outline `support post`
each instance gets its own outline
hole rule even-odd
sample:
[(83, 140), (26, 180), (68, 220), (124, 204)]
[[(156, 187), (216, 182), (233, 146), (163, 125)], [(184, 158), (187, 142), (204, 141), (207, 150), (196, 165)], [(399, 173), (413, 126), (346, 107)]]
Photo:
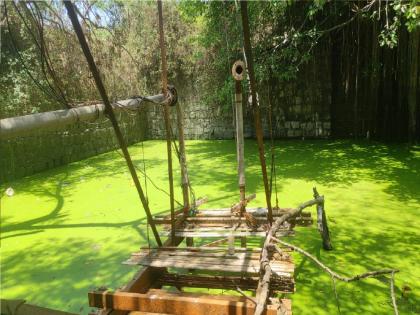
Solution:
[[(240, 196), (240, 216), (242, 217), (245, 211), (246, 207), (245, 184), (245, 172), (244, 149), (243, 117), (242, 89), (241, 82), (244, 79), (245, 65), (242, 60), (237, 60), (233, 65), (232, 70), (232, 74), (235, 80), (235, 91), (236, 135), (237, 156), (238, 170), (238, 181)], [(241, 237), (241, 247), (246, 247), (246, 237)]]
[[(333, 249), (330, 238), (329, 230), (326, 217), (325, 208), (325, 200), (323, 197), (321, 202), (316, 205), (317, 211), (317, 228), (321, 235), (324, 250), (331, 250)], [(314, 198), (316, 198), (320, 197), (315, 187), (313, 189), (314, 194)]]
[(248, 16), (247, 5), (247, 1), (240, 1), (241, 9), (241, 13), (243, 29), (244, 45), (244, 49), (249, 78), (252, 102), (253, 110), (254, 114), (256, 135), (258, 145), (260, 162), (262, 171), (264, 187), (265, 191), (267, 207), (268, 211), (267, 216), (269, 222), (271, 225), (273, 220), (272, 211), (270, 191), (268, 180), (264, 150), (263, 136), (259, 106), (257, 99), (257, 90), (254, 71), (253, 64), (252, 48), (250, 41), (250, 34)]
[[(171, 222), (171, 239), (174, 240), (175, 238), (175, 219), (174, 196), (173, 177), (172, 160), (171, 125), (170, 120), (169, 105), (168, 101), (164, 106), (164, 115), (166, 134), (167, 149), (168, 161), (168, 176), (169, 180), (170, 200)], [(158, 8), (159, 28), (159, 38), (161, 55), (162, 67), (162, 72), (161, 76), (162, 84), (162, 91), (165, 96), (168, 92), (167, 73), (167, 69), (166, 50), (164, 39), (163, 20), (163, 15), (162, 4), (161, 0), (158, 0), (157, 3)]]
[(110, 120), (122, 151), (134, 183), (147, 216), (148, 221), (150, 225), (158, 246), (163, 246), (153, 220), (148, 203), (146, 199), (129, 153), (124, 139), (115, 116), (112, 106), (110, 102), (101, 78), (83, 32), (72, 3), (70, 0), (66, 0), (64, 3), (76, 34), (78, 38), (79, 42), (85, 56), (91, 72), (94, 78), (96, 85), (104, 104), (106, 113)]
[(185, 143), (183, 123), (183, 113), (181, 105), (179, 103), (176, 105), (177, 117), (178, 136), (179, 142), (179, 159), (181, 171), (181, 178), (182, 186), (184, 211), (184, 215), (187, 216), (190, 208), (189, 193), (189, 181), (187, 165), (186, 156)]
[(245, 69), (245, 65), (240, 59), (233, 64), (232, 70), (232, 74), (235, 80), (235, 90), (236, 128), (236, 144), (237, 148), (238, 178), (238, 182), (239, 186), (241, 207), (240, 210), (240, 215), (242, 216), (245, 209), (245, 173), (244, 150), (244, 144), (243, 121), (242, 91), (241, 82), (243, 80)]

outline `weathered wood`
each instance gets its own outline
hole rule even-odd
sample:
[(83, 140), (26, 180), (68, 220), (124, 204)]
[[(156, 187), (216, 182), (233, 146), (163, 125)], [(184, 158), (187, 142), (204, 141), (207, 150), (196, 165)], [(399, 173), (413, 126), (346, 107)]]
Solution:
[[(228, 216), (223, 215), (219, 216), (207, 216), (200, 215), (196, 216), (184, 218), (180, 216), (177, 216), (177, 220), (183, 221), (189, 224), (193, 224), (195, 226), (199, 226), (203, 227), (208, 226), (231, 226), (246, 223), (246, 218), (228, 215)], [(301, 213), (301, 215), (297, 217), (291, 218), (287, 221), (293, 225), (304, 226), (308, 226), (312, 225), (313, 221), (309, 213)], [(171, 223), (170, 219), (162, 217), (154, 217), (154, 223), (158, 225), (168, 225)], [(254, 218), (259, 225), (263, 225), (268, 223), (266, 216), (259, 216), (253, 215)], [(253, 213), (248, 211), (247, 211), (247, 213)], [(274, 216), (275, 218), (278, 216)]]
[[(132, 253), (135, 254), (144, 255), (150, 253), (148, 252), (157, 251), (161, 252), (166, 251), (187, 251), (191, 253), (198, 252), (210, 252), (214, 253), (221, 252), (226, 252), (228, 248), (224, 247), (214, 246), (209, 246), (205, 247), (205, 246), (190, 248), (183, 247), (167, 246), (164, 246), (160, 247), (155, 247), (151, 248), (147, 247), (142, 247), (140, 248), (142, 251), (138, 253)], [(262, 249), (258, 248), (238, 248), (238, 252), (249, 252), (260, 253)]]
[[(332, 247), (328, 225), (326, 217), (325, 208), (325, 200), (324, 200), (316, 205), (317, 211), (317, 226), (322, 238), (323, 248), (326, 250), (330, 250), (334, 249)], [(319, 197), (319, 193), (317, 192), (316, 188), (313, 188), (315, 198)]]
[[(254, 313), (255, 305), (244, 297), (211, 295), (192, 293), (171, 293), (161, 290), (150, 290), (148, 294), (121, 292), (109, 292), (97, 291), (89, 293), (89, 306), (94, 307), (127, 311), (137, 311), (157, 313), (167, 313), (175, 315), (218, 314), (216, 315), (250, 315)], [(268, 315), (277, 315), (277, 306), (268, 306), (264, 313)]]
[(216, 240), (205, 244), (200, 247), (200, 248), (207, 247), (211, 247), (217, 245), (223, 244), (227, 242), (228, 240), (227, 238), (223, 238), (223, 239)]
[[(236, 231), (232, 232), (228, 230), (214, 231), (183, 231), (179, 230), (175, 232), (175, 237), (190, 237), (209, 238), (213, 238), (228, 237), (231, 233), (236, 237), (266, 237), (266, 232), (262, 231), (258, 232), (253, 232), (252, 230), (246, 231)], [(293, 231), (286, 230), (284, 231), (280, 231), (276, 234), (279, 236), (291, 236), (296, 233)], [(168, 236), (171, 232), (161, 233), (160, 234)]]
[(244, 147), (243, 118), (242, 97), (242, 92), (241, 81), (243, 80), (245, 71), (245, 64), (241, 60), (237, 60), (234, 64), (232, 68), (232, 73), (235, 80), (235, 107), (236, 129), (236, 138), (238, 173), (238, 183), (240, 194), (240, 213), (245, 212), (245, 170)]
[(272, 236), (274, 237), (278, 228), (286, 221), (291, 217), (296, 216), (304, 209), (310, 206), (322, 203), (324, 199), (321, 195), (311, 200), (306, 202), (300, 205), (295, 209), (285, 214), (279, 218), (275, 221), (270, 229), (267, 234), (262, 251), (261, 257), (260, 272), (260, 280), (258, 284), (257, 293), (256, 300), (257, 298), (257, 304), (255, 312), (255, 315), (260, 315), (262, 314), (267, 302), (269, 291), (269, 285), (271, 277), (273, 270), (271, 267), (269, 262), (268, 249), (271, 245)]
[[(197, 217), (202, 216), (230, 216), (231, 212), (231, 208), (216, 208), (214, 209), (202, 209), (198, 210), (196, 215)], [(250, 207), (252, 208), (247, 208), (247, 212), (253, 214), (251, 215), (262, 217), (262, 216), (266, 216), (268, 211), (267, 208), (261, 207)], [(273, 211), (273, 216), (282, 216), (282, 215), (294, 210), (295, 209), (287, 208), (273, 208), (272, 213)], [(302, 212), (303, 217), (304, 216), (310, 216), (312, 215), (308, 212)], [(248, 198), (254, 197), (254, 193), (253, 195), (248, 196)]]
[[(168, 273), (164, 273), (157, 281), (161, 286), (190, 287), (197, 288), (230, 289), (235, 291), (238, 287), (244, 290), (253, 290), (257, 287), (259, 278), (257, 277), (229, 276), (220, 276), (198, 275), (191, 275)], [(280, 293), (294, 293), (294, 281), (293, 277), (275, 277), (270, 283), (270, 290)]]
[(242, 23), (243, 39), (244, 39), (243, 44), (244, 52), (246, 59), (246, 64), (248, 72), (249, 85), (250, 89), (253, 111), (254, 115), (255, 129), (257, 141), (262, 174), (267, 207), (268, 210), (267, 215), (268, 220), (271, 226), (273, 221), (270, 190), (269, 187), (265, 156), (262, 126), (260, 114), (259, 101), (257, 98), (257, 88), (254, 70), (252, 49), (251, 45), (247, 6), (247, 1), (240, 1)]
[(241, 201), (236, 204), (233, 205), (230, 209), (232, 213), (236, 212), (240, 212), (242, 207), (246, 207), (247, 204), (252, 200), (256, 198), (256, 194), (251, 194), (244, 199), (246, 200)]
[(177, 119), (178, 134), (179, 148), (179, 160), (181, 172), (181, 182), (183, 195), (184, 213), (186, 216), (190, 208), (189, 195), (189, 180), (187, 164), (185, 147), (184, 130), (183, 124), (184, 118), (182, 109), (179, 103), (176, 105)]
[[(222, 250), (218, 249), (215, 251), (208, 248), (197, 248), (198, 250), (191, 251), (187, 248), (174, 250), (170, 249), (154, 249), (150, 251), (145, 250), (137, 253), (133, 253), (130, 259), (123, 263), (133, 265), (142, 265), (156, 267), (165, 267), (202, 270), (211, 271), (234, 272), (246, 272), (252, 274), (258, 274), (260, 267), (260, 251), (248, 250), (244, 248), (238, 248), (238, 252), (229, 255), (227, 247)], [(268, 263), (271, 265), (271, 268), (276, 274), (290, 277), (294, 270), (294, 266), (290, 257), (273, 256), (271, 252), (267, 254)]]
[[(180, 217), (176, 218), (184, 221), (184, 207), (183, 207), (175, 210), (175, 215)], [(205, 203), (208, 201), (207, 197), (202, 197), (204, 198), (197, 199), (195, 202), (195, 208), (196, 208)], [(170, 220), (171, 217), (170, 214), (168, 215), (160, 216), (156, 216), (153, 218), (157, 219), (166, 220)], [(170, 223), (171, 222), (167, 223), (170, 224)], [(179, 215), (183, 214), (180, 216)]]

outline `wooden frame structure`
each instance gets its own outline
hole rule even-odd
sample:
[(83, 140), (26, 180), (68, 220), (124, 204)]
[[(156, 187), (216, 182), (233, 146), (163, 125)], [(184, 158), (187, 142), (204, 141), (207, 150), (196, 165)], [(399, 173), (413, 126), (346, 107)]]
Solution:
[[(246, 208), (256, 195), (245, 196), (245, 168), (241, 81), (244, 77), (245, 63), (238, 61), (233, 65), (232, 74), (235, 80), (235, 99), (239, 202), (229, 208), (212, 210), (196, 210), (203, 201), (191, 205), (189, 198), (189, 182), (183, 134), (182, 113), (179, 103), (177, 109), (183, 196), (184, 200), (183, 207), (175, 211), (173, 193), (169, 108), (170, 97), (168, 93), (166, 55), (163, 31), (162, 2), (158, 0), (159, 26), (162, 66), (162, 92), (166, 98), (164, 115), (167, 134), (168, 169), (171, 211), (169, 216), (153, 217), (146, 199), (109, 99), (71, 1), (65, 0), (65, 6), (95, 81), (98, 90), (104, 102), (104, 110), (111, 121), (156, 241), (159, 247), (143, 249), (131, 255), (126, 264), (142, 266), (133, 279), (123, 287), (115, 292), (103, 290), (89, 292), (89, 306), (98, 308), (99, 314), (129, 314), (133, 315), (168, 314), (182, 315), (197, 314), (240, 315), (257, 314), (291, 314), (291, 300), (276, 298), (276, 293), (294, 293), (294, 265), (288, 247), (274, 252), (270, 241), (277, 236), (292, 235), (294, 226), (312, 224), (310, 214), (302, 212), (307, 207), (317, 204), (318, 224), (323, 240), (324, 247), (330, 246), (323, 199), (314, 188), (314, 198), (294, 209), (272, 208), (265, 161), (261, 124), (257, 100), (249, 38), (249, 29), (246, 2), (241, 0), (241, 11), (244, 29), (244, 49), (247, 61), (258, 145), (267, 205), (266, 208)], [(234, 290), (242, 296), (185, 292), (186, 288), (206, 288)], [(155, 226), (159, 224), (170, 226), (166, 241), (162, 242)], [(265, 240), (263, 248), (247, 248), (247, 239)], [(194, 239), (214, 239), (198, 247), (194, 247)], [(255, 292), (256, 298), (246, 294), (243, 290)], [(235, 245), (235, 238), (240, 238), (240, 248)], [(187, 247), (179, 247), (185, 238)]]
[[(154, 216), (153, 224), (163, 226), (164, 230), (160, 235), (169, 237), (162, 247), (150, 248), (142, 248), (123, 263), (129, 265), (138, 265), (142, 267), (131, 282), (115, 292), (103, 290), (89, 292), (89, 306), (99, 308), (99, 314), (130, 314), (134, 315), (147, 314), (254, 314), (258, 307), (262, 309), (261, 314), (291, 314), (291, 300), (274, 298), (277, 293), (293, 293), (295, 289), (293, 276), (294, 265), (288, 248), (283, 248), (282, 254), (275, 253), (270, 246), (270, 235), (278, 237), (294, 235), (294, 226), (310, 226), (313, 222), (310, 212), (302, 212), (306, 207), (317, 205), (318, 227), (323, 237), (327, 231), (324, 204), (324, 199), (314, 189), (314, 198), (295, 209), (287, 208), (272, 208), (271, 215), (275, 222), (272, 228), (269, 221), (268, 208), (247, 208), (248, 204), (255, 198), (255, 194), (245, 196), (245, 175), (242, 120), (242, 98), (239, 80), (236, 80), (236, 105), (239, 202), (228, 208), (212, 209), (197, 209), (207, 200), (199, 200), (192, 206), (189, 199), (189, 182), (183, 134), (182, 112), (178, 103), (177, 108), (180, 151), (180, 158), (184, 206), (171, 214)], [(241, 296), (188, 292), (189, 288), (216, 289), (240, 292)], [(243, 62), (236, 62), (232, 71), (234, 78), (241, 78), (245, 70)], [(260, 241), (265, 239), (263, 248), (247, 248), (247, 239)], [(256, 292), (256, 298), (243, 292)], [(194, 239), (198, 240), (199, 247), (194, 247)], [(240, 239), (240, 247), (236, 246), (235, 239)], [(323, 244), (330, 244), (328, 240), (323, 238)], [(256, 305), (262, 300), (262, 306)], [(242, 68), (238, 73), (237, 66)], [(182, 244), (185, 238), (185, 248)]]

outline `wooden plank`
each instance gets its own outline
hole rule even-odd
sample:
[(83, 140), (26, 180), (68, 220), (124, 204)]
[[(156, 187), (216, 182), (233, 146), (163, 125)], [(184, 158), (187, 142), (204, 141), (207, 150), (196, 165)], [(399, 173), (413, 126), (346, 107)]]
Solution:
[[(151, 248), (145, 247), (141, 247), (141, 250), (145, 252), (160, 251), (187, 251), (192, 253), (197, 252), (223, 252), (227, 251), (227, 247), (213, 247), (215, 246), (209, 247), (211, 246), (205, 247), (196, 247), (192, 248), (186, 247), (162, 246), (164, 247), (155, 247)], [(238, 248), (237, 251), (240, 252), (250, 252), (261, 253), (261, 248)]]
[[(226, 296), (219, 296), (203, 294), (185, 293), (171, 293), (160, 290), (151, 290), (148, 294), (133, 293), (125, 292), (110, 292), (96, 291), (88, 293), (89, 299), (89, 306), (94, 307), (127, 311), (136, 311), (156, 313), (167, 313), (175, 315), (189, 315), (206, 314), (229, 315), (253, 315), (256, 305), (244, 297)], [(268, 315), (277, 315), (277, 307), (268, 305), (264, 313)]]
[[(157, 255), (153, 256), (133, 256), (123, 264), (134, 265), (142, 265), (163, 268), (171, 268), (190, 269), (227, 272), (244, 272), (252, 274), (258, 273), (260, 269), (260, 264), (259, 257), (255, 257), (252, 259), (240, 257), (225, 258), (223, 257), (208, 257), (176, 256)], [(294, 270), (294, 264), (290, 261), (279, 261), (275, 260), (270, 262), (271, 269), (277, 274), (291, 277)], [(239, 256), (242, 253), (238, 253)]]
[[(195, 237), (206, 238), (223, 237), (227, 237), (232, 234), (236, 237), (265, 237), (267, 232), (253, 232), (252, 230), (246, 231), (233, 231), (229, 230), (211, 231), (187, 231), (177, 230), (175, 234), (177, 238), (178, 237)], [(280, 231), (275, 235), (280, 236), (292, 236), (296, 233), (291, 230), (283, 230), (285, 231)], [(169, 235), (169, 231), (165, 233), (162, 233), (162, 235)]]
[[(255, 290), (258, 284), (259, 277), (233, 276), (193, 275), (184, 274), (164, 273), (157, 281), (161, 286), (167, 285), (177, 287), (211, 288), (216, 289), (236, 290), (238, 287), (242, 290)], [(294, 279), (291, 277), (275, 277), (270, 284), (270, 289), (279, 293), (294, 293)]]
[[(196, 217), (201, 216), (229, 216), (233, 213), (231, 213), (231, 208), (216, 208), (214, 209), (201, 209), (197, 211)], [(261, 207), (255, 207), (251, 208), (248, 208), (245, 210), (255, 216), (262, 216), (262, 217), (267, 215), (267, 208)], [(277, 210), (273, 209), (273, 216), (281, 216), (292, 211), (294, 209), (286, 208), (281, 208)], [(311, 212), (303, 212), (299, 215), (304, 216), (311, 216)]]

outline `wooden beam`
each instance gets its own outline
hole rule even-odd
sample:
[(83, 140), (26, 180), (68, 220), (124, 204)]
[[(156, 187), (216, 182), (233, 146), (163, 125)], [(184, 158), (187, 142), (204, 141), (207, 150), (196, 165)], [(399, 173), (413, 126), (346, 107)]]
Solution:
[(242, 207), (246, 207), (247, 204), (252, 200), (256, 198), (256, 194), (255, 193), (248, 196), (242, 201), (241, 201), (236, 204), (234, 204), (231, 208), (231, 213), (240, 212)]
[[(235, 225), (241, 223), (246, 223), (246, 219), (242, 217), (234, 217), (230, 216), (199, 216), (189, 217), (185, 218), (185, 222), (191, 223), (196, 225), (207, 224)], [(313, 222), (311, 216), (301, 216), (290, 218), (287, 222), (301, 226), (310, 226)], [(155, 224), (163, 224), (167, 225), (170, 224), (170, 219), (162, 218), (156, 218), (155, 216), (154, 220)], [(263, 217), (254, 216), (254, 217), (258, 224), (264, 224), (268, 223), (267, 218)]]
[[(180, 230), (176, 230), (175, 235), (177, 237), (187, 237), (210, 238), (227, 238), (228, 236), (233, 234), (234, 237), (266, 237), (266, 231), (252, 231), (251, 229), (242, 231), (218, 230), (213, 231), (209, 230), (202, 230), (201, 232), (199, 228), (195, 230), (186, 231)], [(277, 232), (276, 236), (292, 236), (296, 233), (292, 230), (282, 230)], [(170, 232), (165, 232), (160, 234), (164, 236), (170, 234)]]
[[(238, 287), (242, 290), (254, 290), (257, 288), (259, 277), (233, 276), (220, 276), (198, 275), (177, 274), (171, 273), (165, 273), (156, 281), (162, 286), (186, 287), (201, 288), (207, 288), (231, 290), (236, 290)], [(270, 283), (270, 290), (280, 293), (294, 293), (294, 279), (291, 277), (275, 277)]]
[[(171, 293), (161, 290), (151, 290), (148, 294), (121, 292), (94, 291), (89, 293), (89, 306), (94, 307), (126, 311), (136, 311), (156, 313), (166, 313), (176, 315), (217, 314), (218, 315), (250, 315), (254, 314), (255, 304), (244, 297), (211, 295), (196, 293)], [(277, 315), (277, 306), (267, 306), (263, 313), (269, 315)]]

